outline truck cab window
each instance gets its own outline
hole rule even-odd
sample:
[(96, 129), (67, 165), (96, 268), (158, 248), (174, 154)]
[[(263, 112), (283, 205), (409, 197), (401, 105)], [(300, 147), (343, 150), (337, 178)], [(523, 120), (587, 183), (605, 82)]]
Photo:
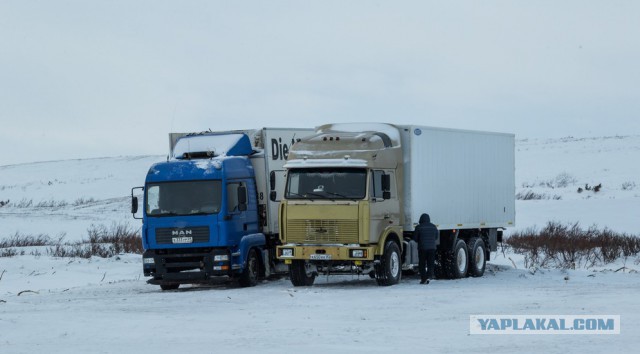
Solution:
[(148, 216), (173, 216), (203, 214), (213, 214), (219, 212), (221, 201), (221, 184), (219, 180), (214, 180), (210, 181), (163, 182), (163, 183), (149, 184), (146, 189), (146, 211)]
[(245, 187), (244, 191), (245, 193), (245, 200), (247, 200), (246, 192), (246, 182), (234, 182), (227, 184), (227, 209), (229, 213), (236, 213), (240, 211), (239, 204), (240, 206), (239, 194), (238, 190), (241, 186)]
[(356, 200), (364, 199), (366, 190), (367, 172), (365, 169), (350, 168), (302, 168), (289, 170), (286, 192), (286, 198), (291, 199), (306, 199), (311, 200), (324, 199), (335, 200), (339, 199)]
[(382, 179), (382, 175), (384, 175), (384, 171), (379, 170), (375, 170), (373, 171), (372, 172), (372, 183), (371, 194), (373, 198), (383, 198)]

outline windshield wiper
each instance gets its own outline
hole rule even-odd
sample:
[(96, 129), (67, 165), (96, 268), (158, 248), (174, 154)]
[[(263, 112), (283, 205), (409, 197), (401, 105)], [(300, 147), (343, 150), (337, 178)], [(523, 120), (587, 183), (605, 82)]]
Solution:
[[(327, 197), (320, 194), (315, 193), (311, 192), (309, 192), (305, 194), (305, 198), (308, 195), (313, 195), (318, 197), (322, 199), (329, 199), (331, 198), (327, 198)], [(310, 197), (309, 199), (311, 199), (313, 201)]]
[[(307, 199), (307, 197), (308, 196), (304, 195), (294, 192), (288, 192), (289, 195), (294, 195), (300, 197), (302, 199)], [(312, 201), (314, 200), (310, 198), (309, 198), (308, 199)]]
[(160, 212), (158, 213), (148, 214), (148, 215), (153, 217), (158, 216), (177, 216), (181, 215), (173, 212)]
[(340, 197), (340, 198), (347, 199), (354, 201), (357, 201), (357, 198), (353, 197), (349, 197), (345, 195), (338, 193), (326, 191), (324, 191), (325, 193)]

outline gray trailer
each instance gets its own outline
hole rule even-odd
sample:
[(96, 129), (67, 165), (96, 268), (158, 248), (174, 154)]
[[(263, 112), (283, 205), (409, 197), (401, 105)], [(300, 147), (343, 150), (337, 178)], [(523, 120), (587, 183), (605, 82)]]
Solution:
[[(490, 252), (497, 250), (497, 241), (502, 238), (502, 229), (515, 226), (515, 136), (511, 134), (406, 125), (399, 127), (404, 161), (403, 186), (403, 209), (405, 234), (410, 236), (422, 213), (428, 213), (440, 231), (438, 250), (441, 276), (454, 278), (466, 275), (481, 276), (484, 271), (484, 263), (490, 259)], [(408, 269), (417, 265), (417, 252), (415, 242), (405, 241), (407, 247), (404, 268)]]
[(483, 228), (502, 228), (514, 226), (515, 216), (515, 136), (510, 134), (448, 129), (419, 126), (399, 126), (403, 150), (404, 170), (404, 189), (403, 193), (404, 229), (411, 230), (417, 224), (421, 214), (425, 212), (429, 213), (432, 220), (440, 230)]

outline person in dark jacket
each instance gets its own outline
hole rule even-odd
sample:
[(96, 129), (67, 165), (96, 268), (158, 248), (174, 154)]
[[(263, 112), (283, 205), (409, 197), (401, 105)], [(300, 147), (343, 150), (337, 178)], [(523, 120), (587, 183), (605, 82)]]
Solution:
[(421, 215), (419, 221), (419, 225), (416, 226), (414, 233), (414, 239), (418, 244), (419, 268), (421, 279), (421, 284), (428, 284), (430, 279), (434, 278), (435, 257), (436, 241), (439, 233), (437, 227), (430, 222), (430, 216), (426, 213)]

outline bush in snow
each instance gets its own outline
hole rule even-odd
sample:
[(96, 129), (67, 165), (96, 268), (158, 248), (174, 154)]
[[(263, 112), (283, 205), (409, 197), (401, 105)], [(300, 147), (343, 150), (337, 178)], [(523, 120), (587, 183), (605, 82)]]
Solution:
[(122, 224), (112, 223), (110, 227), (103, 225), (93, 225), (87, 230), (89, 238), (72, 244), (57, 244), (48, 250), (47, 254), (57, 257), (72, 257), (89, 258), (93, 256), (106, 258), (115, 256), (124, 253), (132, 253), (141, 254), (143, 251), (141, 238), (137, 230), (135, 230), (127, 224)]
[(600, 230), (593, 226), (585, 230), (580, 227), (578, 223), (566, 225), (555, 222), (549, 222), (540, 232), (533, 228), (512, 234), (505, 242), (516, 253), (525, 255), (525, 267), (554, 267), (563, 268), (590, 267), (612, 263), (622, 257), (625, 259), (640, 254), (640, 238), (622, 233), (617, 233), (607, 228)]
[(577, 179), (571, 175), (565, 172), (563, 172), (555, 177), (555, 186), (558, 188), (565, 188), (576, 183), (577, 183)]
[(5, 240), (0, 240), (0, 248), (19, 247), (47, 246), (49, 246), (54, 243), (51, 238), (47, 235), (43, 234), (33, 235), (28, 235), (17, 232)]
[(3, 240), (0, 240), (0, 257), (12, 257), (18, 255), (23, 255), (27, 252), (32, 255), (41, 256), (41, 251), (37, 249), (25, 250), (16, 251), (16, 248), (47, 246), (46, 254), (55, 257), (72, 257), (89, 258), (93, 256), (106, 258), (126, 253), (142, 254), (143, 250), (142, 245), (142, 241), (138, 231), (127, 224), (121, 224), (113, 223), (110, 227), (103, 225), (93, 225), (87, 230), (88, 238), (77, 242), (70, 243), (62, 241), (65, 235), (63, 234), (54, 240), (50, 236), (42, 234), (36, 235), (29, 235), (17, 233)]
[(35, 206), (37, 208), (58, 208), (67, 206), (68, 204), (66, 201), (62, 200), (63, 201), (58, 201), (51, 199), (50, 200), (38, 202)]
[(544, 193), (536, 193), (530, 190), (529, 191), (519, 192), (516, 195), (516, 199), (519, 200), (546, 200), (550, 199), (557, 200), (561, 200), (562, 198), (561, 196), (557, 195), (550, 196)]
[(17, 208), (28, 208), (32, 206), (33, 206), (33, 201), (32, 199), (28, 200), (25, 197), (18, 202), (12, 202), (8, 203), (9, 206)]
[(635, 189), (636, 185), (634, 182), (628, 181), (629, 182), (624, 182), (621, 187), (623, 191), (624, 190), (631, 190)]
[(568, 187), (577, 183), (577, 179), (573, 176), (565, 172), (559, 174), (554, 178), (549, 180), (540, 182), (538, 186), (545, 187), (554, 189), (557, 188), (564, 188)]
[(63, 200), (58, 201), (53, 199), (40, 201), (41, 202), (34, 203), (33, 199), (28, 199), (24, 198), (17, 202), (11, 202), (7, 201), (6, 205), (16, 208), (29, 208), (33, 207), (38, 208), (59, 208), (67, 206), (69, 204)]
[(73, 202), (73, 206), (79, 206), (89, 204), (96, 202), (97, 201), (93, 198), (84, 198), (82, 197), (77, 199)]
[[(7, 257), (11, 257), (15, 256), (19, 254), (15, 249), (10, 248), (6, 248), (4, 249), (0, 249), (0, 258)], [(24, 255), (24, 251), (23, 250), (22, 255)]]

